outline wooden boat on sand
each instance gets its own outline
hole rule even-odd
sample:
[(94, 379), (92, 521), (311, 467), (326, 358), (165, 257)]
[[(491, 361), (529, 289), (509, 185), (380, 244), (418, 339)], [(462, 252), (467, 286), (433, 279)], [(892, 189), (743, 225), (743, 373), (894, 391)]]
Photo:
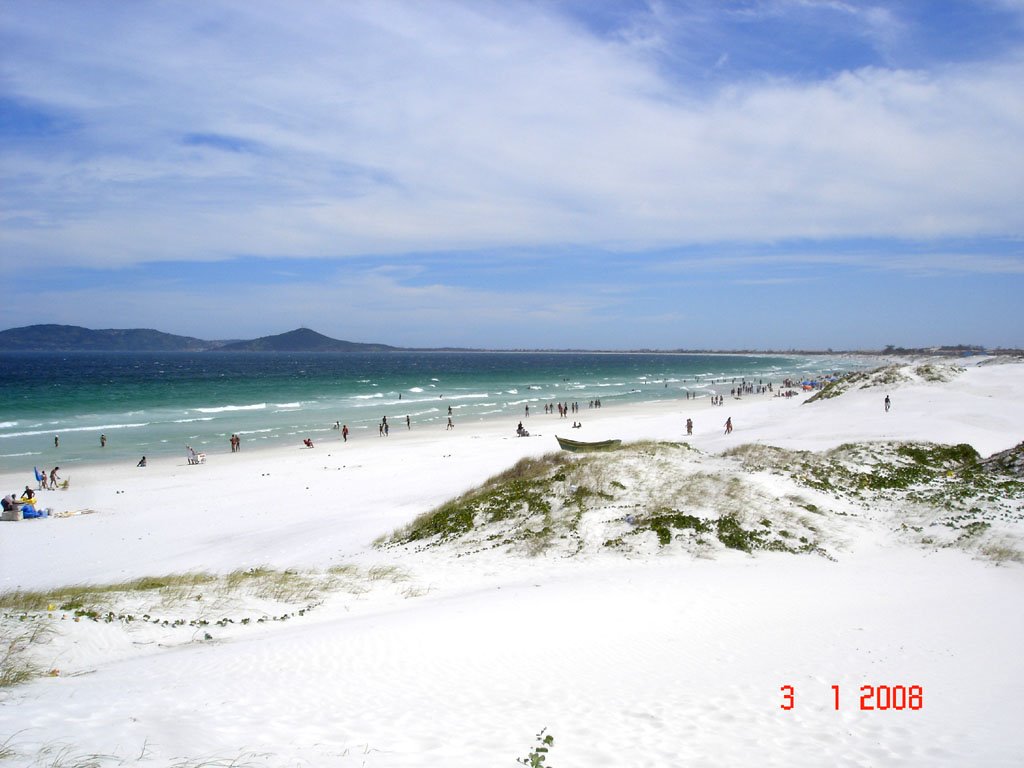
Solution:
[(560, 437), (556, 435), (556, 439), (562, 449), (572, 452), (585, 452), (592, 451), (611, 450), (620, 446), (622, 441), (618, 439), (614, 439), (594, 442), (583, 442)]

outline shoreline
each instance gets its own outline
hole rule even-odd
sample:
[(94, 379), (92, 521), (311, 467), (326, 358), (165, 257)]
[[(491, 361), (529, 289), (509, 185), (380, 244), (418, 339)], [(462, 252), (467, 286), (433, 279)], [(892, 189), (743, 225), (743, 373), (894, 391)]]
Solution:
[[(725, 400), (724, 406), (711, 406), (709, 399), (650, 401), (589, 410), (565, 418), (541, 413), (522, 420), (531, 437), (515, 436), (516, 419), (497, 419), (456, 425), (455, 430), (394, 428), (389, 437), (357, 435), (344, 445), (339, 437), (315, 441), (313, 450), (296, 445), (252, 449), (244, 443), (240, 453), (208, 452), (206, 464), (189, 466), (182, 455), (153, 458), (145, 469), (132, 462), (63, 468), (60, 475), (71, 480), (67, 491), (42, 491), (40, 505), (56, 513), (96, 511), (51, 521), (28, 521), (4, 528), (0, 590), (35, 587), (39, 583), (115, 581), (154, 573), (209, 569), (205, 546), (196, 548), (173, 537), (155, 541), (150, 528), (171, 515), (191, 532), (214, 526), (240, 542), (228, 559), (236, 566), (325, 567), (366, 549), (370, 541), (409, 522), (413, 517), (457, 496), (523, 459), (559, 451), (555, 435), (586, 441), (613, 439), (687, 442), (708, 455), (749, 442), (791, 449), (821, 451), (846, 442), (889, 440), (949, 441), (946, 426), (928, 418), (930, 387), (893, 387), (895, 405), (891, 415), (882, 411), (880, 389), (864, 397), (857, 389), (842, 397), (805, 406), (806, 392), (788, 399), (765, 394)], [(1003, 391), (1019, 374), (1019, 365), (972, 367), (946, 387), (956, 390), (964, 408), (954, 426), (960, 440), (972, 443), (983, 457), (1014, 445), (1001, 418), (994, 421), (984, 413), (992, 407), (987, 385), (980, 390), (971, 382), (978, 377), (1003, 381), (993, 391)], [(81, 557), (79, 534), (88, 537), (121, 537), (139, 551), (116, 551), (99, 560)], [(0, 473), (0, 489), (36, 488), (30, 472)], [(41, 573), (34, 567), (40, 555), (61, 567)], [(1024, 422), (1024, 406), (1012, 400), (1005, 406)], [(694, 436), (685, 438), (685, 418), (694, 418)], [(731, 419), (736, 431), (725, 436), (724, 421)], [(334, 515), (345, 521), (342, 531), (331, 525)], [(574, 420), (583, 422), (582, 429), (571, 429)]]
[[(0, 444), (11, 442), (0, 462), (4, 473), (29, 466), (89, 467), (113, 462), (136, 463), (143, 454), (149, 459), (183, 453), (186, 445), (211, 455), (226, 447), (231, 433), (241, 435), (244, 446), (282, 447), (292, 440), (333, 438), (332, 424), (344, 420), (355, 435), (372, 433), (384, 413), (400, 431), (406, 413), (412, 416), (415, 428), (445, 427), (447, 406), (455, 406), (454, 418), (464, 424), (482, 424), (521, 417), (527, 404), (535, 416), (545, 405), (582, 399), (580, 417), (587, 409), (587, 402), (599, 398), (618, 409), (648, 402), (683, 400), (689, 391), (700, 401), (717, 388), (720, 394), (744, 379), (769, 381), (780, 390), (782, 377), (817, 377), (825, 374), (825, 369), (810, 372), (797, 367), (791, 370), (727, 375), (666, 373), (669, 378), (629, 378), (637, 372), (616, 371), (613, 384), (601, 379), (588, 380), (580, 391), (561, 382), (536, 382), (544, 387), (514, 383), (503, 389), (485, 389), (496, 382), (484, 382), (480, 390), (447, 389), (429, 397), (420, 389), (376, 391), (376, 383), (366, 390), (374, 394), (346, 394), (333, 404), (330, 395), (314, 394), (307, 402), (300, 393), (288, 393), (297, 402), (283, 403), (272, 400), (268, 392), (250, 393), (257, 399), (222, 400), (200, 405), (153, 405), (141, 410), (99, 415), (100, 424), (85, 426), (75, 423), (79, 415), (66, 415), (60, 418), (71, 424), (58, 424), (51, 418), (37, 416), (18, 420), (32, 421), (31, 431), (2, 436)], [(47, 444), (58, 434), (67, 438), (58, 449)], [(98, 446), (101, 432), (111, 438), (105, 449)], [(403, 402), (399, 394), (410, 394)], [(117, 454), (112, 460), (103, 454)]]

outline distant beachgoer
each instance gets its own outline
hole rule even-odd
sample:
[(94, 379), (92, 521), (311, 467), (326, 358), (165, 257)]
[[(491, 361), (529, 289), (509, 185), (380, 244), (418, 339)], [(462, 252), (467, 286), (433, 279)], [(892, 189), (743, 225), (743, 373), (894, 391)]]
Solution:
[(35, 495), (33, 490), (28, 486), (26, 486), (24, 491), (22, 495), (22, 499), (31, 501)]
[(884, 401), (884, 406), (885, 412), (889, 411), (891, 406), (891, 402), (890, 398), (887, 394)]
[(54, 467), (51, 471), (49, 476), (51, 489), (56, 489), (58, 484), (59, 477), (57, 473), (58, 473), (59, 467)]
[(106, 438), (105, 434), (101, 434), (100, 437), (100, 442), (101, 448), (105, 447), (107, 439)]
[(342, 433), (343, 441), (347, 443), (347, 438), (349, 434), (349, 430), (347, 426), (348, 425), (343, 425), (342, 429)]
[(54, 442), (55, 448), (59, 448), (59, 436), (55, 436), (54, 438)]
[(451, 416), (452, 414), (452, 406), (448, 406), (448, 415)]
[(309, 438), (305, 438), (303, 441), (304, 445), (309, 448), (313, 448), (314, 446), (312, 440)]
[(383, 422), (384, 434), (385, 437), (389, 436), (389, 426), (386, 420)]
[(454, 425), (451, 417), (449, 416), (448, 418), (446, 430), (449, 430), (454, 429)]
[(50, 490), (49, 479), (46, 471), (45, 470), (39, 473), (39, 477), (40, 485), (41, 489)]
[(147, 460), (145, 456), (142, 456), (142, 457), (138, 463), (137, 462), (137, 467), (146, 467), (147, 465)]
[(405, 419), (407, 427), (407, 429), (411, 429), (411, 421), (409, 415), (406, 415)]
[(693, 427), (693, 423), (691, 418), (686, 419), (686, 425), (687, 435), (692, 435)]
[(524, 411), (525, 409), (525, 417), (529, 418), (529, 405), (526, 405)]
[(379, 436), (383, 436), (384, 434), (384, 423), (383, 421), (379, 423)]
[(725, 434), (729, 434), (733, 431), (733, 427), (730, 416), (725, 423)]

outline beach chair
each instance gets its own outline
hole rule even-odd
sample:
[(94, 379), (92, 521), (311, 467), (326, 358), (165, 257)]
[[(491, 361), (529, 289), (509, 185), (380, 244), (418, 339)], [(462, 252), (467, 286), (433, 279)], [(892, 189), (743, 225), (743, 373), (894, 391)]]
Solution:
[(202, 452), (196, 454), (196, 464), (205, 464), (206, 458), (206, 454)]

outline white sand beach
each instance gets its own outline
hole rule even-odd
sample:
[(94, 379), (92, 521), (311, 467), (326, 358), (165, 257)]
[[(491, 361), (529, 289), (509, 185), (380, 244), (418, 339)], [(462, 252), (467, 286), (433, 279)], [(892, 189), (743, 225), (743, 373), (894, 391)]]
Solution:
[[(888, 464), (896, 449), (826, 452), (848, 444), (967, 443), (983, 458), (1024, 440), (1024, 363), (981, 358), (902, 366), (887, 383), (864, 381), (827, 400), (749, 395), (712, 408), (704, 399), (582, 411), (566, 419), (536, 411), (523, 422), (531, 437), (516, 438), (515, 423), (457, 423), (455, 430), (393, 427), (388, 438), (362, 434), (287, 449), (210, 453), (205, 464), (190, 467), (184, 458), (64, 471), (71, 484), (66, 491), (41, 491), (41, 505), (64, 517), (0, 523), (0, 592), (121, 583), (144, 577), (206, 573), (212, 578), (175, 589), (116, 591), (102, 607), (70, 602), (40, 610), (4, 609), (5, 641), (29, 626), (47, 630), (25, 653), (44, 675), (0, 691), (0, 765), (287, 766), (512, 766), (535, 746), (540, 729), (553, 736), (548, 766), (1012, 766), (1024, 759), (1019, 703), (1024, 695), (1024, 508), (1020, 497), (957, 498), (958, 469), (944, 467), (927, 492), (949, 492), (950, 506), (940, 507), (924, 491), (844, 488), (840, 466)], [(585, 462), (596, 495), (578, 502), (571, 524), (555, 521), (544, 546), (527, 546), (534, 521), (501, 521), (434, 545), (426, 540), (377, 548), (373, 542), (524, 459), (557, 451), (556, 434), (580, 440), (669, 441), (689, 446), (567, 456)], [(772, 533), (780, 548), (736, 549), (700, 529), (673, 529), (668, 542), (641, 523), (660, 508), (712, 522), (729, 511), (746, 529)], [(32, 475), (0, 475), (0, 491), (21, 490)], [(721, 453), (748, 444), (778, 447), (780, 452)], [(577, 493), (575, 479), (557, 493)]]

